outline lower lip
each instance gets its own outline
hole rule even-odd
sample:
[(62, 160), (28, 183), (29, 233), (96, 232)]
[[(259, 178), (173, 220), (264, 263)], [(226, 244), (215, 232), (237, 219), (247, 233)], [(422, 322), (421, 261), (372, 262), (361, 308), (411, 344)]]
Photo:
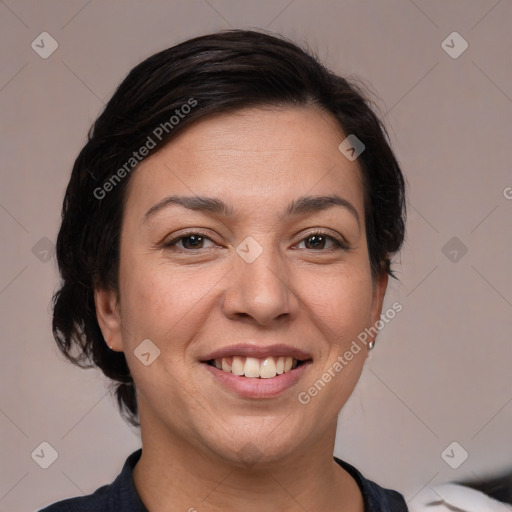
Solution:
[(238, 376), (218, 369), (214, 366), (204, 363), (205, 368), (209, 371), (213, 378), (226, 388), (242, 397), (246, 398), (259, 399), (276, 397), (296, 384), (309, 366), (310, 362), (306, 362), (294, 369), (280, 375), (270, 378), (250, 378), (242, 376)]

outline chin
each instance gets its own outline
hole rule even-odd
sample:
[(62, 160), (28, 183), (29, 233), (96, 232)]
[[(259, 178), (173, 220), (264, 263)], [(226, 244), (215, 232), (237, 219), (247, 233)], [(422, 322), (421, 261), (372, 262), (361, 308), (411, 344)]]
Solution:
[(276, 462), (284, 460), (300, 448), (304, 447), (306, 439), (301, 427), (297, 424), (295, 429), (284, 417), (274, 418), (272, 422), (266, 421), (260, 417), (253, 417), (242, 425), (232, 426), (225, 431), (218, 432), (219, 437), (214, 441), (210, 439), (207, 443), (216, 456), (237, 467), (250, 468), (254, 466), (260, 469), (271, 464), (275, 466)]

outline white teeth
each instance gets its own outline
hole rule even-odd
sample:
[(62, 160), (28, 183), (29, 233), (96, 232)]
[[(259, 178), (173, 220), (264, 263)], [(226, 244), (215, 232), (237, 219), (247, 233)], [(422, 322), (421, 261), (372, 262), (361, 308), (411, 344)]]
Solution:
[(232, 367), (231, 371), (234, 375), (238, 375), (239, 376), (244, 375), (244, 366), (245, 366), (242, 358), (237, 356), (236, 355), (233, 359)]
[(259, 377), (260, 366), (259, 363), (258, 359), (250, 357), (247, 357), (246, 360), (244, 369), (244, 373), (246, 377)]
[(250, 357), (233, 356), (228, 358), (216, 359), (212, 362), (216, 368), (228, 373), (232, 373), (238, 376), (244, 376), (250, 378), (262, 378), (266, 379), (274, 377), (290, 371), (298, 366), (298, 361), (291, 357), (268, 357), (261, 359)]
[(270, 378), (275, 377), (277, 373), (276, 369), (276, 365), (275, 361), (273, 357), (268, 357), (262, 361), (259, 370), (259, 376), (262, 378)]
[(225, 372), (231, 372), (231, 366), (226, 359), (227, 358), (223, 358), (222, 360), (221, 369)]

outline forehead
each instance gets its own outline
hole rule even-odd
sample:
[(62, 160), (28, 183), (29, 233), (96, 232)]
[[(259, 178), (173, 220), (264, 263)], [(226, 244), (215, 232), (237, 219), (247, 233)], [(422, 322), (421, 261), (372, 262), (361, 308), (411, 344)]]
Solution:
[(168, 194), (180, 193), (192, 195), (238, 198), (260, 207), (265, 199), (268, 207), (297, 196), (323, 194), (336, 192), (342, 194), (363, 214), (363, 196), (361, 171), (357, 161), (350, 161), (337, 149), (345, 136), (336, 120), (331, 114), (312, 107), (249, 108), (227, 113), (218, 114), (197, 122), (188, 127), (156, 153), (142, 162), (131, 177), (127, 201), (141, 203), (149, 207)]

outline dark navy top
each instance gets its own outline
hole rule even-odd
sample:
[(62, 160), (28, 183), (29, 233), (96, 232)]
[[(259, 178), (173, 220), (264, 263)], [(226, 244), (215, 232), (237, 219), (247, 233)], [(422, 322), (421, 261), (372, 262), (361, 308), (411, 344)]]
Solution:
[[(126, 460), (122, 470), (113, 483), (100, 487), (92, 494), (85, 496), (67, 499), (60, 501), (40, 510), (39, 512), (148, 512), (138, 494), (134, 484), (132, 472), (142, 453), (142, 447), (129, 456)], [(365, 512), (408, 512), (404, 497), (398, 492), (380, 487), (375, 483), (363, 477), (358, 470), (346, 462), (334, 457), (335, 461), (355, 479), (361, 490), (364, 500)]]

